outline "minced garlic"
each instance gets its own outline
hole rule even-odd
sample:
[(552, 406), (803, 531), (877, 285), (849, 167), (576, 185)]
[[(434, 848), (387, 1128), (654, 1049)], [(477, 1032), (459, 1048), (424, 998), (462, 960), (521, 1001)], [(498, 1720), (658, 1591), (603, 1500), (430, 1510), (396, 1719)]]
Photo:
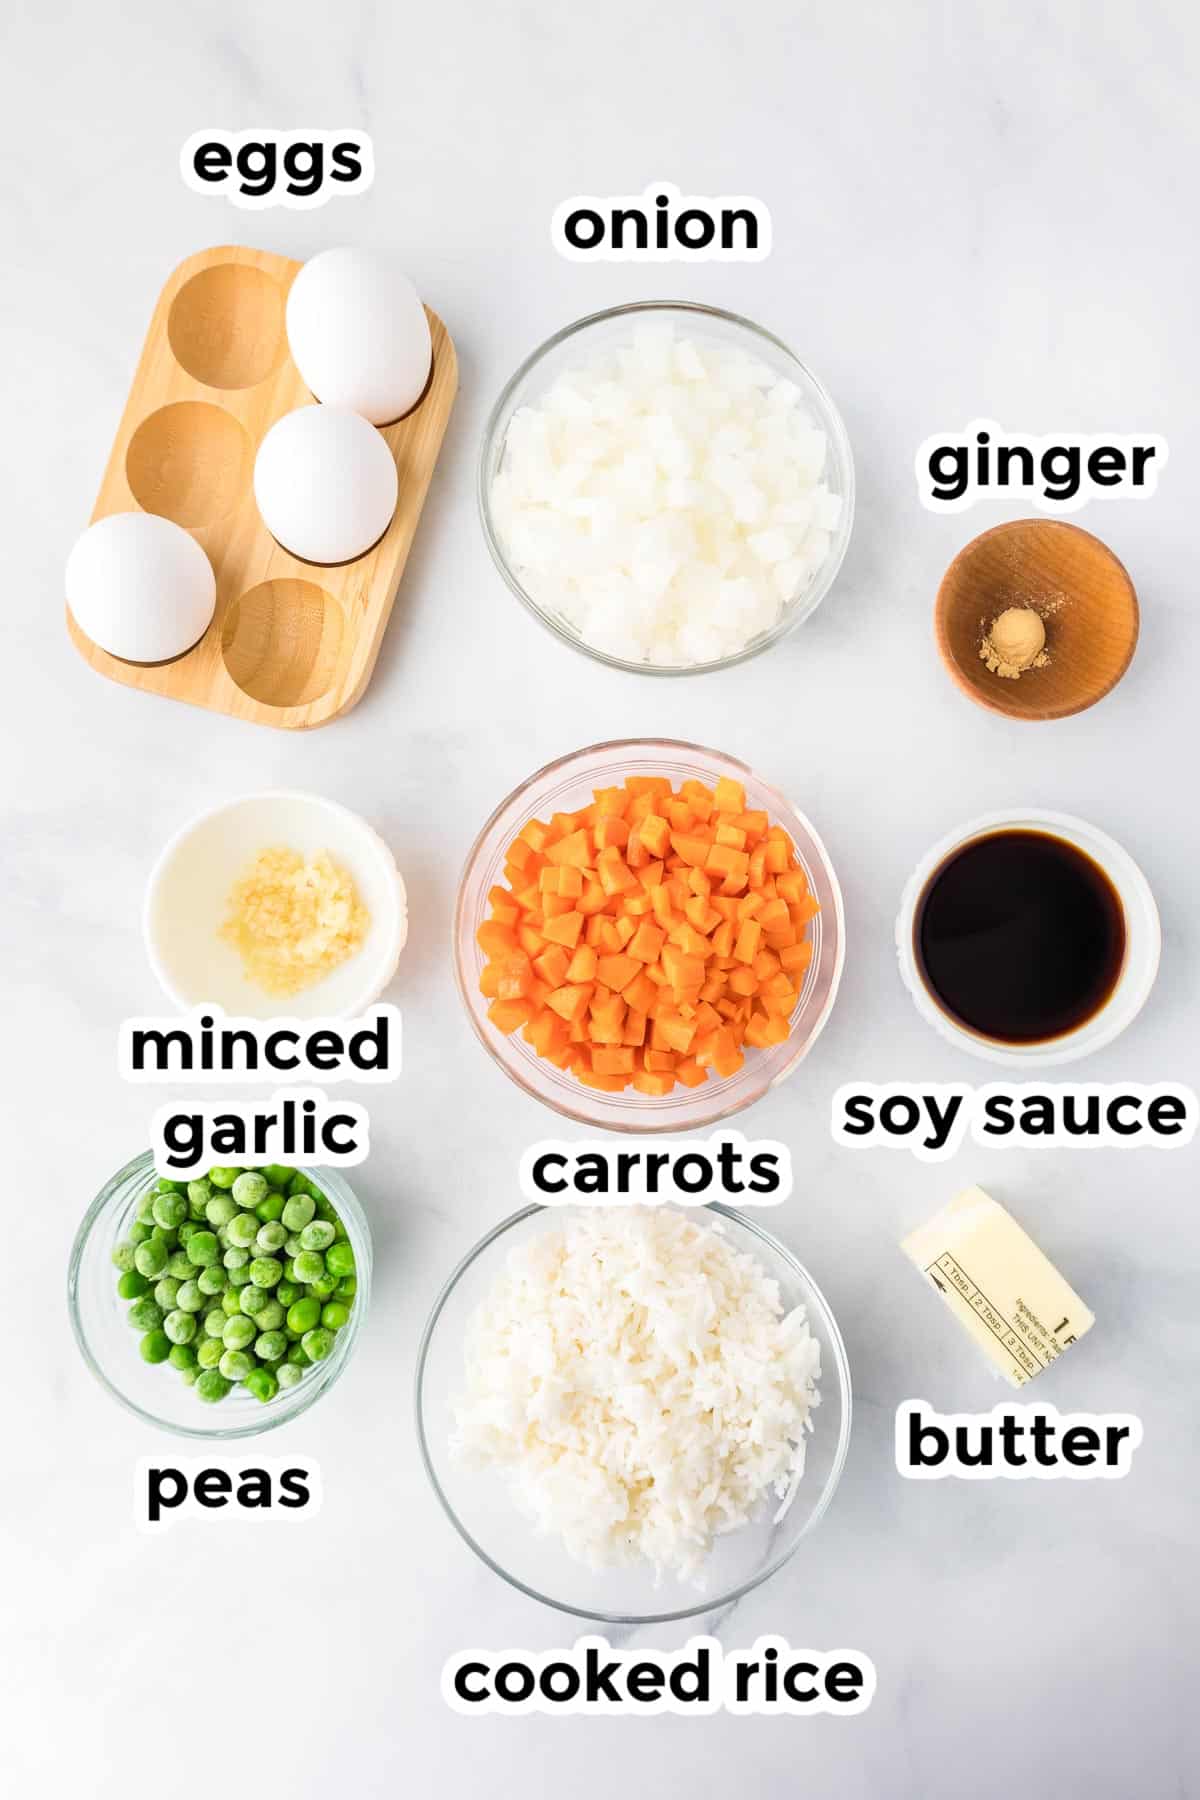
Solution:
[(336, 865), (324, 850), (307, 860), (296, 851), (277, 847), (263, 850), (230, 890), (220, 936), (240, 953), (245, 979), (268, 994), (286, 996), (302, 992), (325, 977), (360, 949), (371, 921), (348, 872)]

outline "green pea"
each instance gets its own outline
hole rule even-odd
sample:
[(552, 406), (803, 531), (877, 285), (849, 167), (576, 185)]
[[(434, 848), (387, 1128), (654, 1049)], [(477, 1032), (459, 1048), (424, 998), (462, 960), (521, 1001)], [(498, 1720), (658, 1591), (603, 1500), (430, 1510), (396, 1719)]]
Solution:
[(201, 1230), (190, 1236), (186, 1246), (189, 1257), (194, 1264), (201, 1267), (210, 1266), (218, 1261), (220, 1253), (218, 1242), (215, 1235), (210, 1231)]
[(208, 1201), (205, 1211), (205, 1216), (209, 1224), (215, 1227), (227, 1226), (238, 1213), (239, 1209), (235, 1199), (226, 1194), (216, 1194)]
[(271, 1221), (261, 1226), (255, 1241), (255, 1247), (260, 1255), (272, 1255), (283, 1247), (287, 1234), (279, 1221)]
[(239, 1174), (232, 1185), (232, 1195), (241, 1210), (252, 1210), (270, 1189), (270, 1183), (262, 1173), (257, 1171), (246, 1171)]
[(276, 1380), (280, 1389), (289, 1389), (298, 1383), (302, 1378), (303, 1371), (295, 1362), (288, 1360), (280, 1363), (275, 1371)]
[(271, 1190), (255, 1207), (255, 1213), (261, 1224), (278, 1221), (281, 1217), (285, 1201), (283, 1196)]
[(260, 1332), (274, 1331), (283, 1326), (285, 1319), (285, 1310), (276, 1297), (278, 1290), (274, 1290), (267, 1306), (254, 1315), (256, 1323)]
[(292, 1176), (287, 1185), (288, 1195), (305, 1194), (317, 1202), (324, 1197), (321, 1191), (311, 1179), (304, 1173), (297, 1171)]
[(292, 1259), (302, 1252), (303, 1246), (298, 1233), (292, 1233), (285, 1238), (283, 1252), (286, 1257)]
[(229, 1394), (231, 1383), (215, 1368), (208, 1368), (198, 1378), (195, 1384), (195, 1392), (200, 1399), (209, 1403), (221, 1402)]
[(138, 1300), (150, 1291), (151, 1282), (132, 1267), (120, 1276), (117, 1285), (118, 1296), (125, 1300)]
[(158, 1282), (154, 1290), (154, 1298), (166, 1314), (175, 1309), (180, 1281), (170, 1276), (169, 1271)]
[(287, 1359), (302, 1370), (311, 1364), (311, 1360), (303, 1347), (302, 1342), (296, 1342), (290, 1346)]
[(241, 1304), (239, 1291), (232, 1287), (227, 1287), (221, 1298), (221, 1304), (222, 1310), (226, 1317), (233, 1317), (241, 1312)]
[(123, 1240), (115, 1246), (111, 1254), (111, 1259), (114, 1266), (123, 1273), (128, 1273), (134, 1270), (135, 1245), (127, 1240)]
[(240, 1313), (227, 1318), (224, 1322), (222, 1341), (227, 1349), (244, 1350), (252, 1344), (258, 1334), (256, 1323), (252, 1318)]
[(286, 1316), (289, 1328), (301, 1334), (320, 1324), (321, 1304), (314, 1298), (307, 1296), (298, 1300), (289, 1308)]
[(240, 1248), (248, 1248), (254, 1244), (260, 1225), (258, 1218), (253, 1212), (239, 1213), (228, 1222), (227, 1230), (230, 1244)]
[(255, 1317), (271, 1304), (271, 1295), (269, 1290), (251, 1283), (240, 1291), (241, 1311), (248, 1316)]
[(150, 1280), (156, 1280), (165, 1272), (169, 1258), (169, 1252), (161, 1242), (151, 1239), (139, 1244), (136, 1249), (134, 1260), (136, 1271)]
[(156, 1183), (156, 1192), (161, 1193), (173, 1193), (185, 1195), (187, 1191), (187, 1182), (172, 1178), (160, 1176)]
[(336, 1235), (331, 1224), (324, 1220), (315, 1219), (301, 1231), (300, 1240), (303, 1251), (310, 1252), (314, 1251), (323, 1252), (333, 1244)]
[(160, 1327), (147, 1331), (140, 1341), (140, 1354), (145, 1362), (155, 1364), (168, 1360), (171, 1347), (170, 1341), (165, 1332)]
[(315, 1213), (315, 1203), (310, 1195), (304, 1194), (295, 1194), (288, 1198), (282, 1212), (282, 1222), (289, 1232), (299, 1233), (312, 1219)]
[(179, 1227), (178, 1236), (180, 1245), (184, 1247), (195, 1234), (203, 1229), (203, 1222), (189, 1220)]
[(227, 1271), (245, 1267), (250, 1260), (250, 1255), (247, 1249), (231, 1246), (225, 1250), (222, 1260), (224, 1267)]
[(212, 1296), (218, 1296), (227, 1285), (227, 1273), (220, 1263), (203, 1267), (197, 1279), (198, 1286), (203, 1293)]
[(180, 1250), (173, 1253), (169, 1259), (166, 1272), (171, 1278), (181, 1281), (188, 1281), (194, 1276), (195, 1268), (184, 1250)]
[(260, 1367), (254, 1367), (245, 1379), (245, 1386), (259, 1401), (265, 1403), (274, 1398), (278, 1391), (278, 1382), (270, 1370)]
[(330, 1273), (342, 1278), (354, 1275), (356, 1268), (355, 1255), (349, 1242), (340, 1241), (333, 1244), (326, 1253), (326, 1265)]
[(193, 1216), (203, 1217), (205, 1207), (215, 1191), (211, 1182), (206, 1176), (190, 1180), (186, 1189), (190, 1207), (199, 1208), (199, 1212)]
[(249, 1267), (248, 1263), (231, 1267), (228, 1271), (229, 1285), (236, 1289), (240, 1289), (250, 1284)]
[(282, 1190), (286, 1189), (288, 1183), (296, 1173), (296, 1169), (285, 1165), (271, 1164), (264, 1167), (261, 1172), (272, 1189)]
[(244, 1351), (227, 1349), (222, 1354), (219, 1365), (220, 1373), (231, 1382), (242, 1381), (256, 1367), (253, 1358)]
[(225, 1327), (228, 1321), (219, 1306), (216, 1311), (205, 1315), (203, 1325), (204, 1332), (209, 1338), (222, 1339)]
[(207, 1178), (214, 1187), (222, 1189), (231, 1189), (242, 1172), (240, 1168), (219, 1166), (209, 1169)]
[(345, 1305), (335, 1300), (331, 1300), (322, 1307), (320, 1318), (322, 1325), (333, 1332), (342, 1329), (348, 1322), (350, 1315), (350, 1309)]
[(132, 1327), (140, 1332), (147, 1333), (156, 1330), (162, 1323), (164, 1315), (162, 1310), (151, 1297), (143, 1297), (136, 1300), (129, 1309), (128, 1322)]
[(180, 1370), (195, 1369), (197, 1364), (196, 1350), (190, 1343), (182, 1342), (173, 1342), (168, 1359), (172, 1366)]
[(256, 1340), (254, 1345), (255, 1353), (262, 1362), (276, 1362), (283, 1358), (288, 1346), (288, 1340), (282, 1331), (274, 1330), (262, 1333)]
[(309, 1285), (308, 1291), (310, 1295), (322, 1302), (329, 1300), (334, 1294), (338, 1285), (337, 1278), (327, 1270), (325, 1274)]
[(128, 1232), (128, 1240), (136, 1248), (150, 1238), (152, 1226), (139, 1220), (135, 1220), (130, 1226)]
[(321, 1279), (325, 1272), (325, 1260), (319, 1252), (302, 1251), (293, 1261), (295, 1280), (307, 1286)]
[(279, 1260), (271, 1256), (261, 1256), (255, 1258), (249, 1265), (251, 1281), (257, 1287), (267, 1289), (276, 1285), (283, 1276), (283, 1267)]
[(345, 1301), (353, 1300), (357, 1292), (357, 1281), (355, 1276), (351, 1275), (343, 1278), (339, 1281), (336, 1291), (336, 1297)]
[(197, 1321), (195, 1315), (184, 1310), (178, 1309), (169, 1313), (163, 1322), (163, 1328), (173, 1344), (180, 1346), (188, 1346), (197, 1335)]
[(203, 1369), (216, 1368), (224, 1351), (223, 1341), (218, 1338), (210, 1338), (206, 1337), (196, 1344), (196, 1357), (198, 1366)]
[(274, 1290), (275, 1298), (285, 1311), (297, 1300), (302, 1297), (302, 1291), (299, 1285), (285, 1280), (280, 1282)]
[(188, 1219), (188, 1201), (183, 1194), (172, 1191), (158, 1194), (153, 1203), (153, 1216), (156, 1223), (164, 1229), (173, 1230)]
[(306, 1332), (302, 1340), (302, 1344), (306, 1354), (314, 1362), (322, 1362), (332, 1353), (335, 1343), (334, 1333), (322, 1327), (317, 1327)]
[(176, 1307), (187, 1312), (196, 1313), (202, 1311), (205, 1305), (205, 1297), (195, 1279), (189, 1279), (180, 1284), (176, 1297)]

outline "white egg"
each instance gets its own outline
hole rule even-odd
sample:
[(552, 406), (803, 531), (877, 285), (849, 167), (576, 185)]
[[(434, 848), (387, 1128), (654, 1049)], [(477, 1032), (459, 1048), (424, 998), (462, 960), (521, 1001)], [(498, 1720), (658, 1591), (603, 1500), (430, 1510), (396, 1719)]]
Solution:
[(173, 659), (193, 647), (206, 632), (215, 611), (216, 585), (213, 570), (203, 549), (185, 529), (161, 516), (139, 512), (113, 514), (92, 524), (77, 541), (66, 564), (66, 599), (76, 622), (92, 641), (110, 654), (127, 662), (152, 663)]
[(372, 547), (388, 528), (396, 506), (399, 485), (395, 460), (383, 436), (358, 413), (329, 405), (305, 406), (281, 417), (262, 439), (255, 462), (254, 489), (258, 509), (268, 530), (283, 547), (300, 559), (319, 564), (337, 564), (355, 559)]
[(351, 409), (377, 425), (392, 422), (415, 406), (428, 380), (432, 358), (431, 336), (425, 310), (410, 280), (384, 258), (354, 248), (335, 248), (311, 258), (294, 279), (286, 304), (286, 331), (292, 357), (306, 385), (322, 403)]

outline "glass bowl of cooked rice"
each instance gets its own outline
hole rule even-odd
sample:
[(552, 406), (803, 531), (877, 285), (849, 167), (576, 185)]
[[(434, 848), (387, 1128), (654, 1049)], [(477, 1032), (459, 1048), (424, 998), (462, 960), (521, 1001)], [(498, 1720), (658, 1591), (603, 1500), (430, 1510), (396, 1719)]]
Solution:
[(573, 1616), (627, 1627), (687, 1619), (728, 1606), (779, 1573), (828, 1510), (845, 1463), (851, 1424), (851, 1381), (844, 1344), (831, 1309), (807, 1269), (758, 1219), (720, 1205), (659, 1205), (527, 1207), (498, 1224), (459, 1262), (435, 1301), (420, 1344), (416, 1376), (418, 1442), (433, 1489), (458, 1535), (491, 1570), (523, 1594)]

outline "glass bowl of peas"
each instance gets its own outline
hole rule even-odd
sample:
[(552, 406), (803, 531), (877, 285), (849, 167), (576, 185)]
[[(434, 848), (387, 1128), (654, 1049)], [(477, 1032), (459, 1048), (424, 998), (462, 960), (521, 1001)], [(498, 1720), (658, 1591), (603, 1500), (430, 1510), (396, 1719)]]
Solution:
[(352, 1190), (337, 1172), (270, 1165), (261, 1168), (217, 1167), (187, 1182), (158, 1177), (146, 1151), (112, 1176), (88, 1209), (73, 1245), (68, 1278), (69, 1311), (76, 1340), (91, 1371), (122, 1405), (149, 1423), (190, 1437), (232, 1439), (259, 1434), (301, 1414), (338, 1379), (352, 1354), (369, 1301), (372, 1255), (368, 1222)]

